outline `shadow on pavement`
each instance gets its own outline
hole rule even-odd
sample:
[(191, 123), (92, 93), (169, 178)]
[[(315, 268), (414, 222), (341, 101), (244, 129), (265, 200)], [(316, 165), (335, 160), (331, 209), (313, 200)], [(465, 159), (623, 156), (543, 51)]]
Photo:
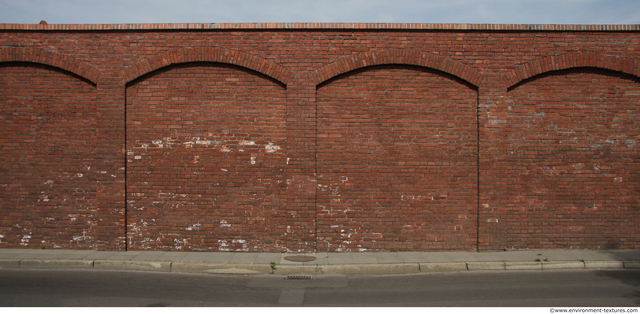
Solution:
[(612, 256), (617, 260), (622, 261), (640, 261), (640, 250), (627, 250), (621, 249), (619, 250), (607, 250), (606, 253)]
[(599, 276), (611, 278), (621, 282), (634, 288), (634, 292), (621, 296), (625, 298), (633, 299), (636, 304), (640, 306), (640, 269), (628, 269), (624, 270), (599, 270), (595, 273)]
[[(632, 293), (622, 297), (634, 299), (636, 304), (640, 305), (640, 269), (626, 269), (624, 270), (601, 270), (597, 271), (597, 275), (614, 279), (615, 279), (634, 288), (636, 290)], [(611, 255), (615, 261), (640, 261), (640, 250), (622, 250), (607, 250), (607, 254)]]

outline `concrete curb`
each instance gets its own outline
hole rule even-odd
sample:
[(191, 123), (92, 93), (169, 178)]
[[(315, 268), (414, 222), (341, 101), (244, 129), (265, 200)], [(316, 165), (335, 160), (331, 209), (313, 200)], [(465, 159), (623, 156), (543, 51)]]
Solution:
[(552, 262), (543, 262), (542, 264), (542, 268), (543, 270), (552, 269), (582, 269), (586, 268), (584, 262), (580, 261), (554, 261)]
[(170, 272), (188, 272), (192, 273), (194, 272), (217, 273), (240, 274), (246, 274), (269, 273), (271, 269), (269, 264), (233, 264), (211, 263), (200, 263), (178, 262), (172, 262)]
[(318, 274), (399, 274), (420, 273), (420, 265), (416, 263), (407, 263), (405, 264), (359, 264), (355, 265), (351, 264), (341, 265), (326, 265), (318, 266), (320, 273)]
[(504, 262), (468, 262), (467, 264), (468, 270), (472, 271), (485, 270), (506, 270), (506, 263)]
[(288, 275), (298, 274), (315, 275), (326, 274), (355, 275), (368, 274), (372, 275), (393, 274), (405, 274), (447, 272), (518, 270), (594, 269), (640, 269), (640, 261), (563, 261), (541, 262), (457, 262), (435, 263), (355, 264), (323, 265), (277, 265), (273, 270), (269, 264), (199, 263), (187, 262), (108, 260), (47, 260), (17, 259), (0, 259), (0, 269), (91, 269), (137, 271), (179, 272), (194, 273), (233, 274), (265, 274)]
[(463, 262), (455, 262), (451, 263), (419, 263), (420, 272), (447, 272), (464, 271), (468, 271), (467, 263)]
[(4, 260), (0, 260), (0, 269), (16, 269), (20, 268), (20, 260), (18, 259), (2, 259)]
[(541, 262), (506, 262), (505, 265), (505, 269), (508, 270), (543, 270)]
[(138, 261), (105, 260), (95, 260), (93, 266), (95, 269), (118, 270), (127, 270), (146, 271), (150, 271), (171, 272), (171, 262), (160, 262)]
[(89, 269), (94, 268), (94, 261), (84, 260), (21, 260), (19, 263), (19, 268), (24, 269), (28, 268), (41, 269)]
[(585, 264), (585, 268), (589, 269), (608, 268), (625, 268), (624, 263), (625, 262), (619, 261), (585, 261), (584, 264)]
[(277, 265), (275, 270), (272, 272), (275, 274), (281, 275), (304, 274), (309, 275), (322, 274), (322, 267), (326, 265), (321, 266), (299, 265), (298, 266), (294, 265)]

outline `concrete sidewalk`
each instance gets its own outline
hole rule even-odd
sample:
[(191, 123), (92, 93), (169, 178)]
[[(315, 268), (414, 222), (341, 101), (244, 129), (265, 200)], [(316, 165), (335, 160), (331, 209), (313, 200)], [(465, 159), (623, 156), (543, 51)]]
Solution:
[[(126, 251), (66, 250), (62, 249), (48, 250), (26, 249), (0, 249), (0, 269), (18, 268), (23, 269), (99, 269), (180, 272), (195, 272), (237, 274), (250, 274), (271, 273), (284, 275), (355, 274), (392, 274), (457, 271), (518, 270), (632, 268), (640, 269), (640, 250), (543, 250), (480, 252), (398, 252), (292, 253), (199, 252)], [(311, 261), (299, 261), (305, 259)]]

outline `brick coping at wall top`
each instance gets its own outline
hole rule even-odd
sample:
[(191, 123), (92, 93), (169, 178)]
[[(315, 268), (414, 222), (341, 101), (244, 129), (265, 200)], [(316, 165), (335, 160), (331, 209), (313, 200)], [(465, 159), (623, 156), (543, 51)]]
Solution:
[(386, 30), (454, 30), (465, 31), (469, 30), (494, 31), (613, 31), (640, 31), (640, 25), (592, 25), (570, 24), (453, 24), (431, 23), (157, 23), (155, 24), (0, 24), (0, 30), (60, 31), (107, 31), (130, 30), (217, 30), (224, 29), (228, 30), (269, 29), (337, 29), (370, 30), (375, 29)]

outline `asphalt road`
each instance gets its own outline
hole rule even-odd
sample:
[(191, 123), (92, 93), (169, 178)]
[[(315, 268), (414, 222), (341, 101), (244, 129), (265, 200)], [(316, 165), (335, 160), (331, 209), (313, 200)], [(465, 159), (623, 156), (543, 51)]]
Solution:
[(0, 307), (19, 306), (37, 307), (42, 306), (139, 306), (152, 307), (175, 306), (340, 306), (382, 307), (397, 306), (445, 307), (449, 306), (536, 307), (640, 307), (640, 270), (548, 271), (500, 271), (381, 276), (348, 276), (328, 275), (316, 276), (310, 280), (284, 280), (282, 276), (269, 275), (251, 276), (234, 276), (222, 275), (82, 270), (6, 270), (0, 270)]

